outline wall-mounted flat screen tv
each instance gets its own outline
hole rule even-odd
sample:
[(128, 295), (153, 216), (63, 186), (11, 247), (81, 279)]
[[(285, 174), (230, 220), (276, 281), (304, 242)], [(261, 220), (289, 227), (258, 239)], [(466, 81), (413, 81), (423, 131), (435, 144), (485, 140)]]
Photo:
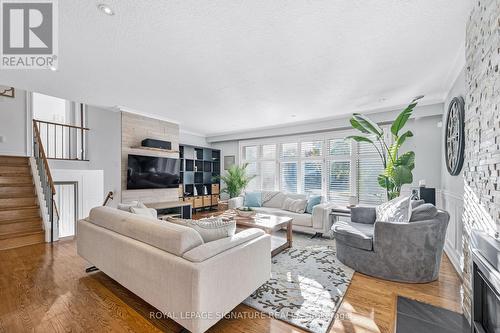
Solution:
[(128, 189), (147, 189), (170, 188), (178, 188), (179, 184), (180, 163), (180, 159), (146, 156), (132, 155), (128, 155), (127, 188)]

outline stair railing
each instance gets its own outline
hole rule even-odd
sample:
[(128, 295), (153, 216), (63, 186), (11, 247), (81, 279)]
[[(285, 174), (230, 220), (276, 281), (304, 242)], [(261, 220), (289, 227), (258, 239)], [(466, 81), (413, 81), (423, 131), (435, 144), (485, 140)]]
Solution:
[(88, 161), (86, 147), (88, 134), (90, 129), (86, 127), (46, 121), (34, 119), (34, 123), (36, 126), (40, 135), (40, 144), (44, 146), (45, 155), (47, 159), (77, 161)]
[(56, 193), (54, 184), (40, 134), (36, 121), (34, 119), (33, 124), (33, 155), (36, 162), (41, 183), (41, 187), (44, 195), (48, 213), (51, 230), (50, 233), (50, 241), (53, 242), (54, 238), (54, 226), (59, 220), (59, 214), (54, 197)]

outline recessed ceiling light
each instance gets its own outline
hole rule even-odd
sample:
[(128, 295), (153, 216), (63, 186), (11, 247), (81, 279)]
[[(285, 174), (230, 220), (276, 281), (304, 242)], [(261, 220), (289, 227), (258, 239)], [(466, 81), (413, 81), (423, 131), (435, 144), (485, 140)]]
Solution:
[(99, 4), (97, 7), (98, 9), (104, 13), (109, 16), (113, 16), (115, 14), (111, 7), (109, 5), (105, 4)]

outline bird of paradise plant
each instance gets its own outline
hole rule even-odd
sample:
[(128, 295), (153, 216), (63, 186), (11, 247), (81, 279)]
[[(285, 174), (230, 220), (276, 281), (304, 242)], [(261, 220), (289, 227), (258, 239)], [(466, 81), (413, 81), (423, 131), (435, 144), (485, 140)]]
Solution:
[(412, 132), (408, 130), (401, 134), (400, 132), (406, 124), (418, 102), (424, 96), (418, 96), (412, 100), (410, 104), (399, 114), (390, 127), (392, 141), (386, 136), (383, 129), (376, 123), (370, 120), (367, 116), (358, 113), (354, 113), (350, 121), (352, 127), (365, 135), (353, 135), (346, 137), (346, 140), (352, 140), (372, 144), (375, 148), (381, 159), (384, 168), (384, 172), (378, 176), (378, 184), (386, 190), (388, 200), (394, 199), (400, 195), (402, 185), (413, 183), (413, 178), (412, 171), (415, 166), (415, 153), (412, 151), (408, 151), (400, 155), (399, 151), (404, 142), (409, 138), (413, 136)]

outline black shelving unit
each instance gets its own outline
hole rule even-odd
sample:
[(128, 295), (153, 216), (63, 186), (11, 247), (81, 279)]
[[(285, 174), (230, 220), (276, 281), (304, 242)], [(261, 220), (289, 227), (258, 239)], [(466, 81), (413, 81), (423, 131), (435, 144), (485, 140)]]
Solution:
[[(184, 201), (190, 201), (194, 210), (206, 209), (212, 209), (218, 205), (220, 189), (220, 181), (215, 177), (220, 176), (221, 156), (220, 150), (210, 148), (186, 145), (179, 145), (181, 185), (180, 199)], [(196, 188), (197, 195), (194, 194)]]

